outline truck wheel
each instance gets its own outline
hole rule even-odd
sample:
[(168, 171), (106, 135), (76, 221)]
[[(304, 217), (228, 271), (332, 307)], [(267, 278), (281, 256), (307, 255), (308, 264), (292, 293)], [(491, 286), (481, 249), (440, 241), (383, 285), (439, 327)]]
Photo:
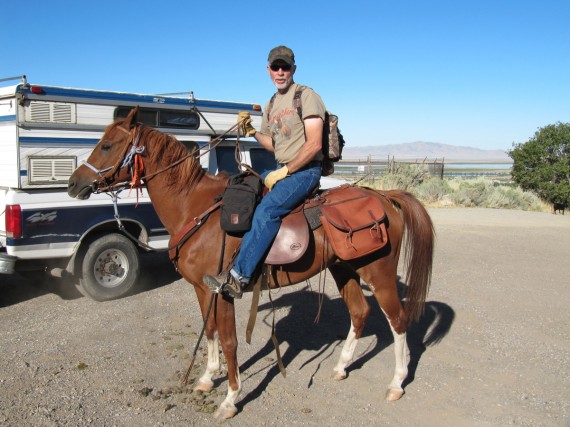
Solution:
[(97, 301), (103, 301), (115, 299), (124, 296), (131, 290), (138, 280), (139, 276), (139, 254), (133, 242), (121, 234), (114, 233), (100, 237), (89, 244), (81, 265), (80, 291), (86, 295)]

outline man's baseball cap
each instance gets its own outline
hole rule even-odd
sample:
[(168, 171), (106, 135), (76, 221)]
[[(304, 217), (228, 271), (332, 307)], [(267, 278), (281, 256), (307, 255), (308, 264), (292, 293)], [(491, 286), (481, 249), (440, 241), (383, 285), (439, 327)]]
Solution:
[(293, 51), (289, 48), (285, 46), (277, 46), (271, 50), (269, 54), (268, 59), (269, 64), (273, 64), (275, 61), (280, 60), (286, 63), (291, 66), (295, 64), (294, 55)]

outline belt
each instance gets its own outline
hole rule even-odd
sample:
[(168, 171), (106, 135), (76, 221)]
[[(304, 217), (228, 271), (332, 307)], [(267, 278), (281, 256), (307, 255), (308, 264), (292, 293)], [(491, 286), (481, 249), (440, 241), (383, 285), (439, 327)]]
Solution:
[[(317, 167), (321, 167), (322, 165), (322, 161), (315, 160), (310, 162), (306, 165), (304, 166), (299, 170), (303, 170), (308, 168)], [(278, 163), (279, 167), (282, 167), (288, 165), (285, 163)]]

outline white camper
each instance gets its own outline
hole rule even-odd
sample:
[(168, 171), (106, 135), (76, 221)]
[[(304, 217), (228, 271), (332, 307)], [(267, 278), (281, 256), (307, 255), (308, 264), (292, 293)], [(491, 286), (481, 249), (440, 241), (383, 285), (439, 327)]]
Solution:
[[(124, 117), (134, 106), (139, 106), (139, 120), (175, 136), (191, 150), (198, 146), (205, 154), (213, 137), (224, 133), (236, 124), (238, 111), (250, 111), (257, 129), (261, 123), (261, 107), (253, 104), (196, 99), (191, 92), (183, 96), (149, 95), (29, 84), (23, 75), (19, 83), (0, 87), (0, 273), (9, 274), (39, 270), (58, 276), (69, 276), (82, 292), (97, 300), (107, 300), (122, 296), (129, 292), (139, 277), (139, 256), (142, 249), (130, 236), (154, 249), (165, 249), (170, 238), (155, 213), (146, 193), (136, 202), (135, 194), (121, 193), (115, 211), (111, 198), (103, 193), (84, 201), (71, 199), (66, 192), (69, 175), (87, 158), (109, 124), (119, 117)], [(202, 166), (212, 172), (223, 170), (236, 173), (235, 142), (227, 141), (201, 157)], [(273, 166), (272, 156), (253, 141), (241, 140), (242, 160), (258, 170)], [(121, 232), (116, 216), (128, 232)], [(0, 79), (0, 84), (10, 79)]]

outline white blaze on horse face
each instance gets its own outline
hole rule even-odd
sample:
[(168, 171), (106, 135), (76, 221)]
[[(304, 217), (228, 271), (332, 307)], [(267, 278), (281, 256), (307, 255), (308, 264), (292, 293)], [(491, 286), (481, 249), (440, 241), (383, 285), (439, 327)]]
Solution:
[(358, 342), (354, 326), (351, 321), (351, 326), (340, 356), (339, 360), (337, 364), (334, 369), (337, 374), (335, 379), (342, 379), (346, 378), (346, 367), (352, 362), (355, 349)]

